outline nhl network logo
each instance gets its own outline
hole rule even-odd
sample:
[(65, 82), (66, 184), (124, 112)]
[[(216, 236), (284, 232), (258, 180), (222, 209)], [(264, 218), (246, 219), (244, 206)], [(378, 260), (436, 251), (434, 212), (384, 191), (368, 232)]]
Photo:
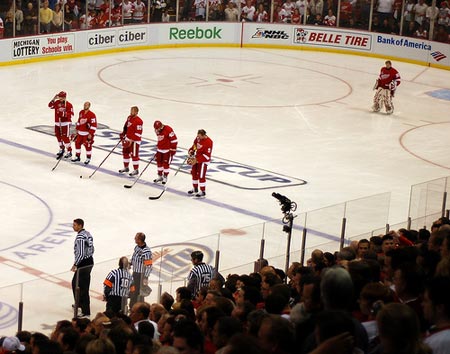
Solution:
[(261, 28), (257, 28), (256, 32), (255, 33), (252, 37), (252, 38), (263, 39), (289, 39), (289, 35), (284, 31), (280, 30), (269, 30)]
[(307, 36), (308, 32), (302, 28), (294, 28), (294, 43), (306, 43), (307, 39)]

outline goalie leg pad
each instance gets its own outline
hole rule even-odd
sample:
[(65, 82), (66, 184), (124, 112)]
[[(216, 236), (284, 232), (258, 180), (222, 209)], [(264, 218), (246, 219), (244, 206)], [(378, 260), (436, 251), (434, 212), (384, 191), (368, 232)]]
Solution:
[(372, 110), (375, 112), (379, 112), (382, 106), (383, 100), (383, 90), (380, 86), (380, 88), (378, 88), (375, 94), (373, 99), (373, 103)]
[(387, 115), (388, 114), (392, 114), (394, 109), (392, 99), (391, 91), (388, 89), (384, 89), (383, 96), (384, 105), (386, 110)]

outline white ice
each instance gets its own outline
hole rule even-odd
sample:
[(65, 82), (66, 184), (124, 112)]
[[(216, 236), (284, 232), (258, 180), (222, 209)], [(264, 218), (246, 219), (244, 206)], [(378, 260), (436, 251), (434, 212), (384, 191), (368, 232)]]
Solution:
[[(259, 255), (259, 240), (263, 231), (262, 223), (270, 219), (281, 219), (280, 207), (270, 193), (278, 192), (297, 202), (301, 213), (381, 193), (392, 192), (388, 210), (379, 211), (381, 220), (392, 223), (406, 221), (410, 185), (450, 175), (450, 140), (449, 101), (433, 98), (426, 92), (449, 88), (450, 72), (394, 61), (393, 65), (401, 73), (402, 83), (396, 91), (394, 115), (371, 112), (373, 85), (384, 60), (356, 56), (297, 51), (258, 49), (203, 49), (193, 48), (140, 51), (37, 63), (0, 68), (2, 109), (1, 118), (0, 190), (2, 198), (0, 213), (2, 221), (0, 244), (0, 334), (13, 334), (18, 326), (15, 319), (18, 302), (22, 297), (25, 308), (24, 329), (47, 332), (57, 320), (71, 317), (72, 296), (67, 281), (71, 280), (74, 232), (69, 228), (73, 219), (81, 216), (94, 237), (96, 250), (92, 284), (92, 314), (104, 309), (104, 303), (97, 299), (102, 290), (102, 282), (108, 271), (115, 267), (120, 256), (132, 254), (135, 232), (146, 232), (148, 243), (158, 255), (161, 245), (180, 242), (179, 251), (193, 239), (220, 234), (220, 245), (217, 236), (194, 241), (213, 251), (221, 249), (221, 269), (248, 272), (251, 267), (231, 268), (253, 262)], [(115, 173), (122, 165), (120, 154), (113, 154), (91, 179), (87, 178), (105, 157), (116, 141), (98, 137), (90, 168), (63, 162), (52, 172), (58, 147), (54, 137), (26, 128), (41, 126), (53, 127), (53, 112), (46, 106), (53, 94), (65, 90), (77, 113), (85, 101), (90, 101), (100, 123), (120, 132), (131, 106), (138, 105), (144, 122), (144, 137), (154, 142), (153, 121), (157, 119), (173, 127), (179, 138), (180, 156), (192, 143), (198, 129), (203, 128), (214, 141), (213, 157), (308, 181), (305, 185), (255, 190), (237, 188), (226, 184), (252, 186), (252, 180), (238, 174), (220, 173), (217, 179), (224, 183), (208, 181), (206, 200), (193, 200), (184, 195), (190, 187), (190, 176), (184, 169), (174, 177), (176, 166), (169, 176), (169, 188), (159, 201), (149, 201), (148, 196), (160, 194), (161, 189), (151, 183), (157, 171), (153, 164), (131, 190), (122, 187), (134, 181)], [(269, 255), (279, 255), (282, 268), (286, 236), (277, 223), (264, 230)], [(329, 242), (329, 238), (313, 235), (308, 240), (309, 247)], [(188, 259), (175, 271), (182, 279), (190, 269)], [(174, 293), (181, 282), (162, 284), (162, 290)], [(318, 212), (317, 225), (337, 222)], [(154, 279), (164, 266), (155, 260)], [(150, 300), (155, 302), (158, 288), (155, 282)], [(298, 246), (300, 234), (297, 228), (293, 234)], [(382, 195), (379, 206), (386, 205)], [(330, 246), (338, 249), (337, 241)], [(162, 250), (170, 253), (174, 247)]]

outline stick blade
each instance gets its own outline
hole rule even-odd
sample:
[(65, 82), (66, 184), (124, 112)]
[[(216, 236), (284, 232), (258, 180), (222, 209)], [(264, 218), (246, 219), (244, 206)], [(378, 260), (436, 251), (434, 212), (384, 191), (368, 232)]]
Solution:
[(133, 187), (132, 185), (124, 185), (124, 189), (125, 188), (129, 189)]
[(152, 200), (156, 200), (160, 198), (163, 194), (165, 191), (164, 189), (158, 196), (150, 196), (149, 199)]

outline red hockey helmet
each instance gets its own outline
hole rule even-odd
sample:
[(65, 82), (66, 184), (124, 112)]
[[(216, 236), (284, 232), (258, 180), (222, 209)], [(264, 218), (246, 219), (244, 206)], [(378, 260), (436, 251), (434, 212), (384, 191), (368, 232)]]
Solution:
[(161, 130), (163, 126), (162, 122), (158, 120), (157, 119), (154, 123), (154, 129), (157, 130)]
[(67, 94), (65, 91), (62, 91), (58, 93), (58, 97), (62, 98), (66, 98)]

